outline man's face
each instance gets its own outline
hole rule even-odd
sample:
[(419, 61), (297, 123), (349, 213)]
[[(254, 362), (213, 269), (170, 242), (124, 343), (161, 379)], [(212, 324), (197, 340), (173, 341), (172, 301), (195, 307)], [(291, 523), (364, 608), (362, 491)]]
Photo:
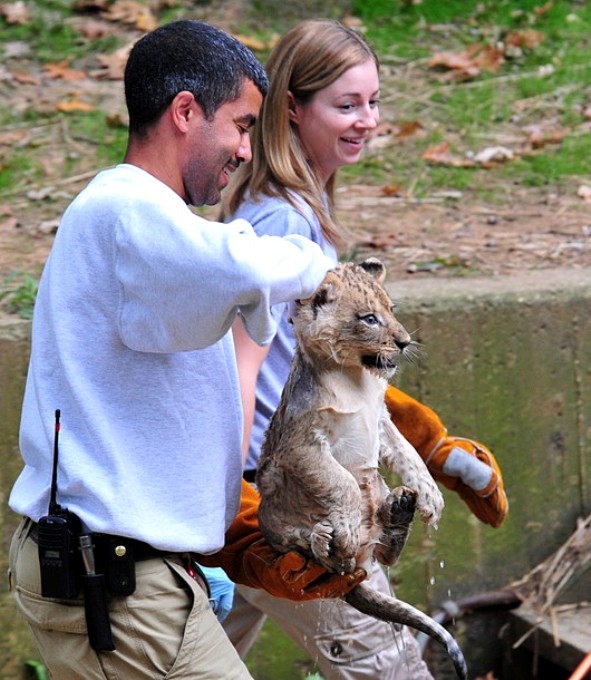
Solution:
[(240, 98), (223, 104), (216, 112), (212, 120), (205, 119), (202, 114), (197, 117), (191, 132), (186, 162), (183, 169), (183, 181), (186, 199), (192, 206), (213, 205), (219, 202), (223, 188), (227, 187), (230, 173), (234, 172), (242, 162), (250, 162), (252, 158), (250, 131), (256, 121), (262, 102), (262, 95), (256, 86), (249, 80), (245, 80)]

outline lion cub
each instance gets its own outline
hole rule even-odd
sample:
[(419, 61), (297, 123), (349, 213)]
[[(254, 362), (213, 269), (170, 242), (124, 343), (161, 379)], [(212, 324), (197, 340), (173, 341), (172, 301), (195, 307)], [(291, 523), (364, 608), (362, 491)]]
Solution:
[[(382, 285), (386, 270), (379, 260), (371, 258), (359, 264), (343, 263), (330, 272), (312, 297), (298, 302), (292, 319), (298, 346), (279, 406), (267, 429), (255, 480), (261, 495), (259, 523), (266, 540), (281, 553), (297, 548), (334, 572), (352, 572), (358, 565), (369, 571), (373, 558), (388, 566), (396, 561), (405, 542), (415, 507), (425, 522), (433, 525), (440, 519), (444, 499), (419, 455), (392, 423), (384, 402), (385, 389), (412, 340), (393, 314), (393, 305)], [(404, 603), (376, 592), (362, 583), (345, 598), (352, 606), (379, 618), (411, 625), (434, 637), (447, 647), (461, 676), (465, 666), (460, 650), (450, 634), (426, 615)], [(380, 473), (380, 466), (398, 473), (404, 485), (390, 491)]]
[[(380, 261), (373, 258), (359, 264), (339, 264), (325, 279), (313, 297), (299, 302), (293, 320), (297, 346), (290, 376), (285, 386), (280, 404), (270, 424), (263, 446), (256, 479), (262, 498), (259, 514), (261, 527), (267, 539), (279, 549), (288, 550), (296, 546), (331, 570), (350, 572), (357, 566), (368, 567), (373, 557), (385, 564), (392, 564), (398, 556), (391, 551), (390, 506), (401, 498), (414, 505), (415, 493), (417, 509), (427, 523), (437, 523), (443, 508), (443, 498), (421, 458), (392, 423), (384, 402), (385, 389), (411, 339), (392, 311), (392, 302), (381, 285), (386, 271)], [(394, 470), (409, 489), (391, 493), (379, 471), (379, 466)]]

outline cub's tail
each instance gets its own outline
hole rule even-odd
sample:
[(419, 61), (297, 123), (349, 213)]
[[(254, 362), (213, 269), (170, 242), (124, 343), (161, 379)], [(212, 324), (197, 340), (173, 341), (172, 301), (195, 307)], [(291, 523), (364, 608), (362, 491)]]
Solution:
[(454, 665), (458, 677), (464, 680), (468, 678), (467, 666), (463, 655), (456, 641), (446, 629), (424, 613), (406, 603), (378, 592), (366, 584), (361, 583), (348, 593), (344, 598), (349, 604), (363, 613), (388, 622), (403, 624), (414, 628), (427, 634), (445, 647)]

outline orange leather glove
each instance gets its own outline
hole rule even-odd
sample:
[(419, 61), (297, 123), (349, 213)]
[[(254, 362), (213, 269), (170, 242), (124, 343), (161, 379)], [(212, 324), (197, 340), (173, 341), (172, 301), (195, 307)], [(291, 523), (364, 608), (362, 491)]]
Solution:
[(472, 440), (450, 436), (437, 414), (429, 408), (392, 386), (388, 386), (385, 397), (386, 404), (393, 422), (404, 436), (417, 450), (435, 480), (457, 493), (479, 520), (494, 527), (499, 527), (506, 518), (508, 510), (508, 501), (505, 492), (501, 472), (493, 455), (485, 446)]
[(300, 601), (314, 599), (341, 598), (367, 577), (364, 569), (357, 569), (351, 574), (341, 575), (329, 572), (319, 564), (295, 551), (284, 554), (278, 553), (266, 543), (259, 528), (257, 515), (260, 497), (257, 491), (243, 480), (242, 487), (241, 505), (237, 516), (226, 534), (224, 548), (216, 554), (198, 557), (198, 562), (206, 566), (222, 567), (233, 581), (252, 587), (264, 589), (272, 595), (286, 599)]

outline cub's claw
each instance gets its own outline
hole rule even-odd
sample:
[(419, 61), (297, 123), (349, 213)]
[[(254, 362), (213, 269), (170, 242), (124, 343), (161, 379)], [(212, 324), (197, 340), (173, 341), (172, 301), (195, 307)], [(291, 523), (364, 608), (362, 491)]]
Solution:
[(310, 548), (315, 559), (330, 571), (336, 571), (340, 573), (352, 573), (356, 567), (355, 553), (358, 547), (357, 542), (353, 542), (350, 532), (339, 531), (328, 522), (318, 522), (314, 526), (310, 536)]
[(408, 487), (401, 486), (394, 489), (389, 495), (389, 499), (391, 503), (391, 518), (393, 523), (407, 522), (411, 521), (415, 511), (417, 503), (417, 493)]

